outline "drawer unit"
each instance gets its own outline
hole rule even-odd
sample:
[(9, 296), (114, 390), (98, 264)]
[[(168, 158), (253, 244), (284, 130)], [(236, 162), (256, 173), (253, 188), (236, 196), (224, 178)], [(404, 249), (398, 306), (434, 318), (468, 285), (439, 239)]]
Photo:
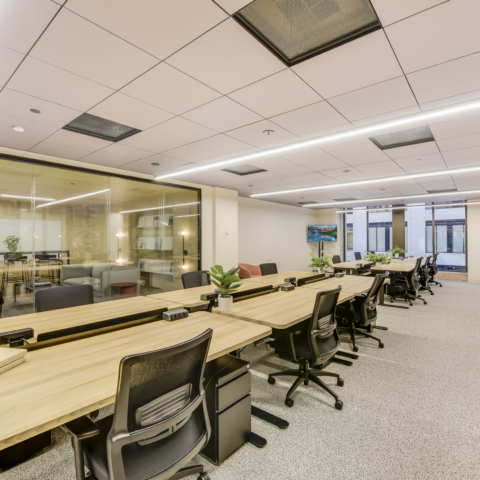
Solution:
[(213, 463), (217, 465), (222, 462), (237, 449), (247, 442), (251, 432), (251, 374), (248, 369), (249, 365), (247, 361), (236, 358), (229, 355), (227, 355), (208, 363), (205, 372), (205, 378), (207, 405), (211, 429), (211, 437), (206, 447), (202, 450), (202, 454)]

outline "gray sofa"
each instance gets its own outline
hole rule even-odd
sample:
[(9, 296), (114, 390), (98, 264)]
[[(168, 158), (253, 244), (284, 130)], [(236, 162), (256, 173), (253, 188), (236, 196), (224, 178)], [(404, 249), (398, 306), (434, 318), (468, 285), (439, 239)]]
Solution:
[(110, 285), (114, 283), (133, 282), (137, 283), (137, 294), (138, 294), (140, 275), (140, 269), (133, 267), (99, 264), (89, 265), (79, 264), (75, 265), (62, 265), (62, 284), (67, 285), (89, 284), (93, 286), (95, 301), (101, 301), (119, 298), (120, 289), (114, 288), (110, 288)]

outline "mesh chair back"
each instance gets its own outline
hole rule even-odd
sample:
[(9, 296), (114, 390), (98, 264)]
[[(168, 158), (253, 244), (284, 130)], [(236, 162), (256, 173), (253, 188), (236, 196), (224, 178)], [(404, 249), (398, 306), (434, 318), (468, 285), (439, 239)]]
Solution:
[(342, 287), (340, 286), (335, 289), (324, 291), (319, 291), (317, 294), (313, 311), (309, 324), (309, 330), (307, 331), (308, 339), (308, 344), (312, 354), (316, 360), (315, 364), (321, 364), (333, 356), (340, 347), (340, 340), (336, 329), (337, 325), (335, 318), (335, 314), (339, 296)]
[(35, 301), (36, 311), (39, 312), (55, 310), (90, 304), (94, 304), (94, 295), (92, 285), (75, 285), (73, 286), (64, 286), (52, 288), (40, 289), (35, 292)]
[(332, 263), (335, 264), (341, 263), (341, 259), (339, 255), (334, 255), (332, 259)]
[(435, 253), (433, 256), (433, 260), (431, 263), (430, 274), (433, 279), (433, 277), (434, 275), (438, 273), (437, 260), (438, 253)]
[(362, 260), (362, 256), (360, 252), (354, 252), (355, 258), (355, 260)]
[(265, 275), (276, 274), (278, 273), (277, 266), (275, 263), (268, 263), (264, 264), (261, 264), (260, 267), (262, 275), (263, 276)]
[(210, 275), (209, 275), (208, 271), (196, 271), (194, 272), (190, 272), (182, 274), (182, 281), (184, 289), (194, 288), (202, 286), (211, 285)]
[[(210, 428), (203, 384), (204, 370), (213, 331), (209, 329), (196, 337), (181, 344), (155, 351), (127, 356), (121, 359), (113, 423), (107, 438), (107, 452), (110, 478), (117, 480), (132, 478), (143, 480), (154, 478), (160, 480), (171, 478), (179, 469), (181, 463), (185, 464), (207, 443), (210, 436)], [(162, 462), (162, 471), (151, 471), (159, 466), (154, 462), (139, 465), (137, 459), (140, 451), (144, 461), (146, 451), (153, 456), (168, 456), (170, 448), (173, 456), (182, 460)], [(172, 444), (176, 438), (182, 441)]]
[(384, 273), (376, 275), (369, 291), (368, 291), (364, 301), (363, 302), (360, 310), (361, 314), (360, 319), (360, 326), (366, 326), (376, 320), (377, 316), (377, 308), (378, 302), (377, 298), (380, 291), (383, 287), (385, 280), (390, 276), (389, 272), (384, 272)]

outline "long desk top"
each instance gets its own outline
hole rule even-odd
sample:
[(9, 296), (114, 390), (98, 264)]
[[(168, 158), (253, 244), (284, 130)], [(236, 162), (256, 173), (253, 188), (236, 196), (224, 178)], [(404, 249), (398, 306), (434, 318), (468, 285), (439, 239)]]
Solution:
[(333, 277), (308, 284), (301, 288), (311, 288), (317, 290), (328, 290), (336, 288), (340, 285), (342, 288), (342, 292), (352, 293), (358, 295), (365, 293), (370, 290), (375, 277), (351, 275), (346, 275), (343, 277)]
[[(187, 289), (173, 291), (150, 295), (146, 298), (157, 300), (159, 300), (177, 303), (177, 309), (180, 304), (188, 308), (208, 304), (209, 302), (200, 298), (202, 294), (213, 293), (215, 289), (215, 284)], [(235, 292), (244, 292), (253, 291), (259, 288), (267, 286), (272, 286), (271, 283), (261, 284), (244, 282)]]
[(114, 402), (116, 393), (120, 360), (127, 355), (159, 349), (178, 344), (200, 334), (210, 327), (214, 330), (208, 357), (208, 362), (270, 334), (271, 328), (204, 312), (197, 312), (184, 319), (172, 322), (160, 321), (44, 349), (28, 352), (26, 362), (0, 376), (0, 450), (98, 409)]
[[(354, 260), (352, 261), (341, 262), (339, 263), (333, 264), (334, 269), (352, 270), (356, 270), (364, 266), (368, 265), (372, 265), (375, 263), (373, 262), (362, 260)], [(358, 264), (362, 264), (359, 267)]]
[(180, 306), (176, 303), (166, 301), (160, 302), (141, 296), (110, 301), (44, 312), (29, 314), (2, 319), (0, 323), (0, 332), (6, 332), (26, 328), (33, 328), (35, 337), (44, 333), (57, 331), (100, 322), (126, 316), (146, 313), (155, 310), (164, 308), (171, 310)]
[(285, 284), (285, 278), (290, 277), (294, 277), (298, 280), (302, 278), (306, 278), (311, 276), (318, 275), (317, 273), (313, 272), (291, 271), (268, 275), (250, 278), (244, 280), (245, 283), (259, 283), (270, 284), (275, 287), (279, 285)]
[[(264, 325), (272, 328), (281, 329), (287, 328), (308, 318), (312, 315), (315, 300), (318, 290), (310, 288), (301, 287), (291, 291), (281, 291), (233, 303), (233, 309), (229, 312), (220, 312), (216, 307), (213, 312), (221, 315)], [(355, 297), (355, 294), (347, 292), (341, 292), (338, 303), (347, 301)]]

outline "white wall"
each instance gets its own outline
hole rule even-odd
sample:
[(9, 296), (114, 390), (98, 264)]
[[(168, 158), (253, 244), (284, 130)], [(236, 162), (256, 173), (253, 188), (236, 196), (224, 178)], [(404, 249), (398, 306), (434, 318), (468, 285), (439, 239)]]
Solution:
[(467, 236), (468, 280), (469, 282), (480, 283), (480, 250), (478, 247), (478, 240), (480, 237), (480, 205), (472, 205), (467, 207)]
[[(331, 210), (319, 212), (314, 210), (280, 204), (249, 198), (238, 197), (238, 232), (239, 262), (256, 265), (263, 263), (276, 263), (279, 271), (300, 270), (305, 270), (310, 262), (309, 252), (318, 253), (318, 243), (307, 243), (307, 225), (312, 224), (336, 224), (335, 212)], [(325, 253), (331, 252), (336, 253), (336, 243), (325, 244)]]

